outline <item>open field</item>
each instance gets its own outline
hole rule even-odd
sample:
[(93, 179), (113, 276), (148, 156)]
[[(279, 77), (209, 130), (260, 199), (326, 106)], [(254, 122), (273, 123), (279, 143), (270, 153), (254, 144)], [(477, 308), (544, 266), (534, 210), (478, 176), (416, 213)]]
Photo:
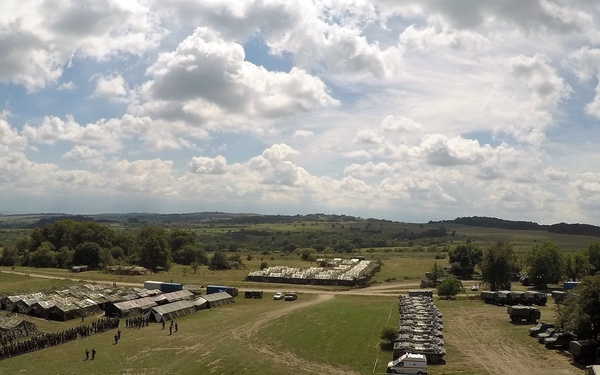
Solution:
[[(123, 338), (117, 345), (113, 345), (112, 331), (6, 360), (1, 362), (0, 374), (26, 373), (33, 374), (191, 374), (279, 374), (283, 373), (306, 374), (360, 374), (383, 373), (392, 353), (379, 350), (379, 335), (384, 326), (396, 326), (398, 318), (396, 299), (398, 292), (406, 290), (407, 282), (379, 283), (367, 288), (355, 290), (313, 290), (309, 293), (301, 293), (297, 302), (274, 301), (268, 292), (263, 299), (246, 299), (238, 297), (235, 304), (200, 312), (177, 320), (181, 331), (171, 336), (157, 324), (141, 329), (122, 328)], [(444, 333), (447, 350), (446, 365), (430, 366), (430, 375), (539, 374), (575, 375), (583, 372), (571, 364), (568, 357), (556, 351), (549, 351), (527, 335), (528, 325), (514, 325), (509, 322), (505, 307), (487, 305), (478, 300), (437, 301), (436, 305), (444, 312)], [(0, 283), (4, 292), (11, 288), (38, 290), (50, 281), (32, 277), (0, 274)], [(61, 323), (31, 318), (43, 332), (59, 331), (80, 324), (78, 320)], [(551, 305), (541, 308), (543, 320), (552, 320), (555, 307)], [(84, 349), (95, 347), (98, 353), (95, 361), (85, 361)], [(95, 318), (87, 317), (87, 324)]]

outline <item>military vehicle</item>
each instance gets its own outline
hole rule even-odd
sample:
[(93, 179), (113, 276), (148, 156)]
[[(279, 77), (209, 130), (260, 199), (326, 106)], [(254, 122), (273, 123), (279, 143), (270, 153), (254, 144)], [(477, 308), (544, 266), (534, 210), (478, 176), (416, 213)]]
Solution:
[(554, 325), (554, 324), (547, 322), (539, 322), (533, 327), (529, 328), (529, 335), (533, 337), (537, 337), (537, 335), (546, 331), (547, 329), (556, 327)]
[(432, 329), (425, 327), (416, 327), (410, 326), (402, 325), (398, 327), (398, 332), (399, 334), (403, 334), (407, 333), (410, 334), (425, 335), (429, 335), (441, 338), (443, 338), (443, 331), (438, 330), (436, 329)]
[(537, 305), (543, 306), (546, 305), (547, 301), (547, 294), (542, 292), (531, 292), (534, 294), (534, 298), (533, 303)]
[(480, 294), (482, 300), (486, 303), (491, 303), (489, 304), (495, 303), (496, 297), (496, 293), (498, 292), (490, 291), (481, 291)]
[(534, 300), (534, 294), (536, 293), (529, 291), (522, 293), (521, 298), (521, 304), (526, 305), (528, 306), (533, 304)]
[(495, 299), (495, 304), (500, 305), (504, 305), (508, 304), (508, 293), (510, 293), (509, 291), (503, 290), (504, 291), (500, 291), (496, 292)]
[(558, 304), (564, 301), (567, 296), (567, 292), (561, 291), (553, 291), (552, 290), (551, 295), (555, 303)]
[(517, 305), (521, 303), (521, 296), (524, 292), (512, 291), (501, 291), (501, 293), (505, 294), (507, 298), (506, 304), (509, 305)]
[(530, 306), (521, 306), (516, 305), (516, 306), (507, 306), (507, 312), (512, 322), (515, 323), (525, 321), (532, 323), (535, 323), (541, 316), (540, 310), (534, 307)]
[(420, 354), (425, 355), (429, 363), (440, 363), (442, 359), (446, 353), (446, 349), (442, 346), (430, 343), (395, 342), (393, 350), (393, 357), (397, 358), (407, 353)]
[(596, 365), (586, 366), (586, 371), (585, 375), (600, 375), (600, 366)]
[(549, 328), (543, 333), (541, 333), (537, 335), (537, 338), (539, 343), (543, 343), (545, 339), (554, 335), (555, 333), (560, 332), (561, 332), (561, 330), (556, 328)]
[(599, 345), (597, 340), (577, 340), (569, 342), (569, 351), (572, 355), (574, 360), (583, 364), (587, 365), (595, 363), (596, 359), (598, 356)]
[(565, 332), (554, 334), (554, 335), (543, 340), (543, 344), (544, 344), (546, 348), (551, 349), (563, 348), (568, 348), (570, 341), (576, 340), (576, 338), (573, 334)]

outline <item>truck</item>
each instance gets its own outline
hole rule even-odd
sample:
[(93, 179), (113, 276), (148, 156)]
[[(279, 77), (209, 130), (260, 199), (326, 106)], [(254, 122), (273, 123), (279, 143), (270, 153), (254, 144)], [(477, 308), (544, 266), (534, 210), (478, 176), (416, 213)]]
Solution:
[(485, 303), (489, 303), (490, 304), (495, 303), (496, 297), (496, 292), (492, 291), (481, 291), (480, 294), (481, 298)]
[(586, 367), (586, 371), (585, 375), (600, 375), (600, 366), (598, 365), (591, 365)]
[(222, 292), (226, 292), (233, 297), (239, 296), (238, 295), (238, 289), (234, 287), (225, 286), (217, 285), (208, 285), (206, 288), (206, 293), (209, 294), (217, 293)]
[(596, 359), (598, 356), (599, 345), (597, 340), (576, 340), (569, 343), (569, 351), (572, 355), (574, 360), (581, 363), (585, 365), (589, 365), (595, 363)]
[(547, 301), (547, 295), (546, 293), (534, 291), (533, 294), (534, 294), (533, 299), (534, 297), (533, 302), (534, 304), (542, 306), (546, 305)]
[(534, 323), (541, 317), (541, 313), (539, 309), (535, 307), (529, 306), (518, 306), (508, 306), (507, 312), (512, 322), (515, 323), (525, 321), (532, 323)]
[(568, 348), (570, 342), (577, 339), (572, 333), (566, 332), (561, 332), (543, 340), (543, 344), (544, 344), (546, 348), (551, 349), (564, 348)]

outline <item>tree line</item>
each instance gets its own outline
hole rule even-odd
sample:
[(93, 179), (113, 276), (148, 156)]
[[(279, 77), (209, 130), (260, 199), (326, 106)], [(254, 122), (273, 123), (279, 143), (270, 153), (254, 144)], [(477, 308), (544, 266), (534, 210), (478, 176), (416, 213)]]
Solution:
[(458, 277), (470, 277), (475, 271), (476, 266), (480, 268), (482, 279), (489, 284), (491, 290), (509, 289), (511, 280), (516, 274), (524, 273), (528, 277), (530, 284), (544, 288), (549, 284), (556, 284), (565, 279), (576, 281), (587, 275), (592, 275), (600, 271), (600, 242), (591, 244), (586, 250), (574, 252), (563, 252), (558, 245), (547, 241), (536, 244), (522, 254), (518, 254), (509, 242), (498, 242), (493, 245), (483, 249), (471, 244), (461, 244), (450, 250), (448, 254), (450, 263), (449, 272)]

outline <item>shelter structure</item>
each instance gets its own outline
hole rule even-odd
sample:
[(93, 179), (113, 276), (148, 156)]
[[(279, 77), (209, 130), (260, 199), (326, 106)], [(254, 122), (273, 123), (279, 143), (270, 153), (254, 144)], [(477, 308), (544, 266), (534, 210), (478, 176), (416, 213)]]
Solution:
[(216, 293), (208, 294), (202, 297), (202, 298), (206, 300), (206, 308), (211, 308), (221, 306), (235, 302), (233, 297), (226, 292), (220, 292)]
[(160, 322), (164, 321), (171, 320), (195, 313), (197, 311), (196, 307), (192, 301), (187, 300), (183, 300), (153, 307), (150, 315), (155, 321)]
[(11, 317), (3, 315), (0, 315), (0, 339), (9, 338), (16, 339), (33, 335), (38, 333), (37, 327), (34, 323), (15, 317)]
[(132, 315), (147, 315), (153, 307), (157, 306), (157, 303), (148, 297), (145, 297), (116, 303), (108, 305), (105, 311), (105, 316), (117, 316), (121, 318), (126, 317)]

